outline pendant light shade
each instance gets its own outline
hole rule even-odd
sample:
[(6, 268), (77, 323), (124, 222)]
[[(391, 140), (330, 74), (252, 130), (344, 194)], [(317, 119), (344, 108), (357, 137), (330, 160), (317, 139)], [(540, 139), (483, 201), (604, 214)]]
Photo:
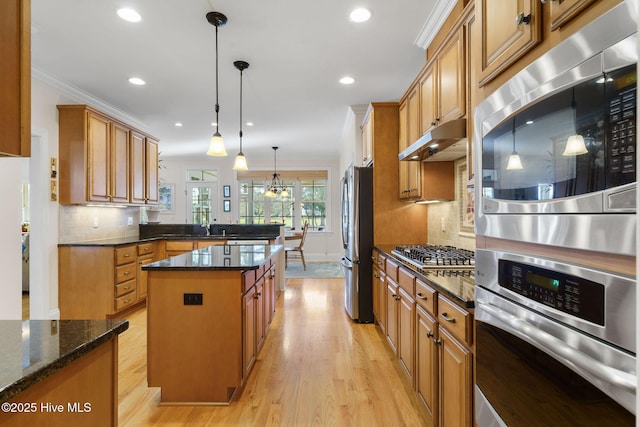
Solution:
[(210, 12), (206, 14), (206, 18), (209, 23), (215, 27), (215, 49), (216, 57), (215, 62), (216, 96), (216, 103), (215, 107), (216, 117), (216, 130), (210, 140), (209, 148), (206, 155), (215, 156), (227, 156), (227, 154), (222, 136), (219, 131), (219, 112), (220, 108), (218, 98), (218, 28), (225, 25), (227, 22), (227, 18), (224, 14), (217, 12)]
[(243, 71), (249, 67), (249, 63), (244, 61), (235, 61), (234, 65), (240, 72), (240, 128), (239, 133), (240, 149), (238, 154), (236, 157), (233, 168), (235, 170), (247, 170), (248, 168), (246, 158), (243, 153), (242, 146), (242, 139), (243, 135), (242, 126), (242, 93)]
[(275, 146), (271, 148), (274, 150), (274, 171), (271, 182), (269, 188), (265, 192), (265, 197), (273, 198), (279, 196), (287, 199), (290, 195), (284, 186), (281, 180), (280, 181), (280, 176), (277, 172), (276, 163), (276, 152), (279, 148)]
[(513, 122), (512, 133), (513, 149), (512, 153), (509, 157), (506, 169), (509, 170), (519, 170), (524, 169), (519, 155), (516, 151), (515, 146), (515, 116)]
[(574, 130), (576, 134), (570, 136), (567, 141), (564, 152), (563, 151), (563, 156), (574, 156), (588, 153), (583, 136), (579, 135), (577, 132), (577, 126), (575, 94), (575, 89), (573, 89), (572, 94), (572, 101), (571, 105), (573, 117), (573, 124)]

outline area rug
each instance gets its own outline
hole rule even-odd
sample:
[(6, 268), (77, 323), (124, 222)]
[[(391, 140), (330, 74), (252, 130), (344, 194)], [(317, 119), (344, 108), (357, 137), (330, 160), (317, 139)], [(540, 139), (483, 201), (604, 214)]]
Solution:
[(297, 261), (290, 261), (285, 270), (285, 278), (340, 278), (344, 277), (343, 271), (339, 262), (306, 262), (307, 267), (305, 271), (301, 262), (296, 260)]

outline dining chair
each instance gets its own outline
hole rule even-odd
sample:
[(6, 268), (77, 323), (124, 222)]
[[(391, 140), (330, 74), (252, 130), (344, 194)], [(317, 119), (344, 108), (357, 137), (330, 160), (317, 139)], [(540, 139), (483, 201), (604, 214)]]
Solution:
[(305, 222), (299, 242), (296, 246), (290, 247), (285, 247), (285, 269), (287, 266), (289, 257), (300, 258), (302, 262), (304, 270), (306, 271), (306, 265), (304, 255), (304, 247), (305, 239), (307, 234), (308, 226), (308, 222)]

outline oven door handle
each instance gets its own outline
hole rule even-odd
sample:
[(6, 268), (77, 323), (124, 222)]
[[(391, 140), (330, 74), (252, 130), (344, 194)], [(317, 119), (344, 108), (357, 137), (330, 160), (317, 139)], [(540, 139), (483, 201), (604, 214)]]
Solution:
[(580, 369), (607, 383), (635, 393), (637, 381), (636, 375), (610, 367), (570, 346), (563, 341), (546, 332), (545, 332), (514, 315), (481, 299), (476, 299), (476, 309), (482, 310), (499, 320), (500, 324), (495, 326), (526, 340), (541, 349), (546, 349), (550, 354), (562, 357)]

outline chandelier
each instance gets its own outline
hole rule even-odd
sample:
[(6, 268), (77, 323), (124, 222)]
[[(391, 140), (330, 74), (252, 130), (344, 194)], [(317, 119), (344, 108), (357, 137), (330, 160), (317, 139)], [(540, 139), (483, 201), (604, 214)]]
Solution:
[(216, 80), (216, 102), (215, 106), (216, 118), (216, 131), (212, 136), (207, 154), (211, 156), (227, 156), (227, 154), (222, 136), (219, 132), (219, 111), (220, 109), (218, 99), (218, 28), (225, 25), (227, 22), (227, 18), (224, 14), (217, 12), (208, 12), (206, 16), (207, 21), (216, 28), (215, 33), (216, 34), (215, 43), (216, 61), (215, 66), (216, 72), (215, 76)]
[(274, 150), (274, 172), (272, 176), (272, 180), (269, 187), (265, 193), (265, 197), (273, 198), (278, 196), (278, 193), (282, 197), (286, 198), (289, 197), (289, 193), (284, 186), (277, 171), (276, 164), (276, 152), (279, 147), (275, 146), (271, 148)]

